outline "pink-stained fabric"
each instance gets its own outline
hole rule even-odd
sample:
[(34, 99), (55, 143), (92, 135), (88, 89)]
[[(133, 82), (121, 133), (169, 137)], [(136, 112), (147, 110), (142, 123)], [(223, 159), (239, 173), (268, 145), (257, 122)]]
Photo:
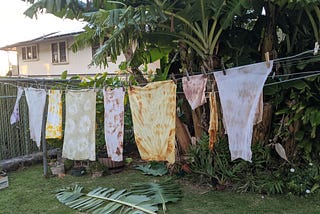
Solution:
[(26, 88), (25, 87), (25, 92), (29, 113), (29, 120), (30, 138), (34, 141), (36, 142), (38, 148), (40, 149), (41, 138), (43, 119), (44, 109), (46, 101), (46, 92), (44, 89)]
[(251, 162), (252, 155), (251, 146), (254, 120), (263, 86), (266, 80), (268, 75), (271, 71), (273, 62), (270, 62), (270, 67), (268, 68), (265, 62), (244, 66), (234, 68), (226, 70), (226, 75), (221, 72), (215, 72), (214, 75), (217, 83), (222, 110), (229, 142), (229, 148), (231, 155), (231, 161), (240, 158)]
[(108, 156), (113, 161), (123, 161), (123, 147), (124, 125), (124, 100), (125, 92), (122, 88), (118, 88), (111, 90), (104, 88), (103, 92), (104, 96), (104, 119), (105, 139), (107, 148)]
[(16, 101), (14, 106), (13, 111), (10, 118), (10, 123), (13, 124), (19, 121), (20, 119), (19, 106), (20, 100), (24, 91), (23, 88), (19, 87), (18, 86), (17, 92), (17, 96)]
[(182, 84), (184, 93), (186, 98), (192, 109), (193, 110), (202, 105), (205, 103), (206, 103), (205, 94), (207, 79), (203, 74), (199, 75), (190, 76), (189, 79), (189, 81), (187, 77), (183, 77), (182, 80)]

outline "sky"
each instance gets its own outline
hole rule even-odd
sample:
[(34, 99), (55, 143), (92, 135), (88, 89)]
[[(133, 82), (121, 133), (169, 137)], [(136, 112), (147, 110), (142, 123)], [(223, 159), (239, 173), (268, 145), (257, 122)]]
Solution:
[[(61, 19), (51, 14), (40, 14), (37, 19), (31, 19), (22, 14), (30, 5), (24, 1), (18, 0), (0, 0), (0, 4), (3, 5), (0, 9), (0, 47), (36, 38), (49, 33), (65, 30), (79, 29), (84, 24), (76, 20), (65, 19)], [(8, 70), (9, 65), (8, 64), (10, 60), (13, 65), (16, 61), (16, 56), (0, 50), (0, 75), (5, 75)]]

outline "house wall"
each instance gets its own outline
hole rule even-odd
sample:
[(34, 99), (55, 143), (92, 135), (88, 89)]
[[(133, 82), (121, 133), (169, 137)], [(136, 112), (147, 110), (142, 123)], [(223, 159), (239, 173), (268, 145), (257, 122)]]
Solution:
[[(119, 63), (125, 60), (123, 55), (118, 58), (118, 63), (108, 63), (108, 67), (104, 68), (100, 68), (95, 66), (89, 67), (92, 59), (92, 51), (91, 47), (87, 47), (74, 53), (70, 48), (74, 38), (69, 38), (62, 40), (55, 40), (39, 43), (38, 44), (38, 60), (30, 61), (23, 61), (21, 51), (22, 47), (17, 48), (18, 53), (19, 75), (24, 76), (60, 76), (63, 71), (67, 70), (69, 75), (78, 75), (76, 74), (85, 75), (92, 75), (104, 72), (113, 73), (119, 70)], [(52, 64), (51, 53), (51, 43), (59, 41), (66, 41), (69, 48), (67, 55), (68, 59), (68, 62), (63, 64)]]

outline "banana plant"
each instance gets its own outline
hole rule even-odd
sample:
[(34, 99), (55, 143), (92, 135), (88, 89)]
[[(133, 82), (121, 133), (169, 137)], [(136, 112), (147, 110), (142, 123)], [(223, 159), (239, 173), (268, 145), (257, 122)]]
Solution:
[(235, 16), (240, 16), (248, 5), (248, 0), (216, 0), (212, 1), (208, 0), (191, 0), (182, 11), (177, 12), (165, 11), (166, 15), (174, 17), (178, 21), (178, 25), (182, 25), (175, 35), (178, 39), (178, 41), (185, 44), (189, 47), (200, 57), (202, 62), (201, 69), (205, 71), (213, 70), (218, 65), (216, 55), (218, 42), (223, 31), (227, 28), (231, 26)]

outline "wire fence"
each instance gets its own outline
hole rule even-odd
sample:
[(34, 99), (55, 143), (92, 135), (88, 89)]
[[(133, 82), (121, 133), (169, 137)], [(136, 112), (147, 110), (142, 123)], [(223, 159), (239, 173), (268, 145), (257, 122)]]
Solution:
[(10, 85), (0, 84), (0, 160), (16, 157), (33, 153), (39, 150), (34, 142), (31, 141), (30, 138), (28, 120), (28, 110), (26, 101), (25, 96), (22, 96), (20, 103), (20, 121), (12, 125), (10, 123), (10, 117), (16, 100), (17, 88)]

